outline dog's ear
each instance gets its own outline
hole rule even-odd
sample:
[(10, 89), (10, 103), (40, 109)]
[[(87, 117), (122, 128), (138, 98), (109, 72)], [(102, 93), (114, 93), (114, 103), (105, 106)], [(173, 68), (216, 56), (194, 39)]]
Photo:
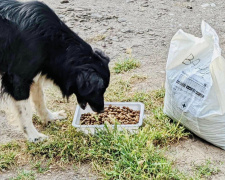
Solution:
[(100, 49), (94, 48), (93, 50), (96, 55), (102, 59), (108, 64), (110, 62), (110, 58), (102, 51)]
[(92, 92), (97, 91), (102, 88), (104, 87), (103, 79), (98, 76), (98, 74), (92, 70), (89, 69), (87, 70), (82, 71), (77, 75), (76, 80), (76, 84), (78, 93), (82, 96), (87, 96), (91, 94)]

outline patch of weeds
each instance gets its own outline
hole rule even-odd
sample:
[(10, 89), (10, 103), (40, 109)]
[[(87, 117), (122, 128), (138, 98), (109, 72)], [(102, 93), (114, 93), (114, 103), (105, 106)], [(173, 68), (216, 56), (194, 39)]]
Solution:
[(151, 111), (153, 111), (153, 117), (147, 118), (145, 122), (147, 124), (151, 126), (151, 129), (154, 129), (154, 131), (152, 131), (152, 135), (154, 138), (154, 145), (161, 146), (169, 145), (177, 142), (181, 139), (186, 139), (189, 135), (190, 133), (185, 130), (184, 126), (180, 125), (179, 122), (171, 122), (171, 119), (163, 113), (162, 108), (163, 107), (158, 107), (160, 108), (155, 108)]
[[(153, 178), (158, 179), (178, 179), (184, 177), (177, 171), (172, 169), (172, 163), (169, 161), (162, 155), (160, 150), (153, 145), (151, 138), (151, 134), (149, 131), (149, 127), (145, 127), (136, 134), (130, 134), (127, 132), (119, 132), (115, 130), (111, 131), (107, 128), (107, 132), (99, 132), (97, 135), (97, 140), (93, 145), (91, 151), (91, 155), (96, 157), (95, 164), (99, 164), (97, 166), (101, 173), (106, 176), (106, 179), (149, 179)], [(108, 166), (103, 169), (99, 168), (107, 162)], [(100, 149), (97, 152), (96, 149)]]
[(41, 125), (42, 123), (40, 118), (37, 114), (33, 114), (32, 119), (34, 124), (37, 125)]
[(137, 102), (141, 102), (145, 104), (145, 110), (151, 110), (149, 109), (153, 106), (153, 102), (154, 103), (152, 98), (151, 93), (141, 92), (136, 92), (132, 93), (128, 99), (130, 101)]
[(131, 56), (128, 57), (123, 60), (118, 60), (120, 61), (116, 62), (113, 68), (114, 72), (117, 73), (126, 72), (136, 68), (140, 67), (140, 61), (139, 61)]
[(2, 151), (13, 150), (18, 150), (22, 147), (16, 142), (9, 142), (9, 143), (1, 145), (0, 148), (1, 153)]
[(16, 153), (14, 152), (0, 152), (0, 171), (2, 171), (10, 168), (10, 166), (14, 165), (16, 161), (15, 159), (16, 155)]
[(72, 117), (69, 118), (71, 119), (65, 122), (60, 121), (50, 124), (46, 129), (44, 133), (49, 135), (51, 137), (48, 141), (36, 144), (27, 142), (26, 144), (27, 146), (26, 152), (30, 154), (32, 156), (38, 158), (42, 158), (54, 161), (61, 161), (65, 162), (74, 161), (78, 161), (82, 158), (82, 154), (80, 154), (79, 148), (84, 148), (85, 151), (86, 145), (86, 138), (82, 136), (84, 135), (81, 133), (77, 132), (75, 128), (71, 127)]
[(155, 93), (155, 98), (164, 98), (165, 96), (165, 90), (166, 89), (162, 88), (154, 91)]
[(145, 75), (133, 74), (130, 79), (130, 83), (132, 83), (132, 84), (136, 82), (136, 81), (140, 81), (138, 82), (143, 81), (147, 79), (147, 76)]
[(10, 143), (3, 145), (0, 146), (0, 171), (3, 171), (10, 168), (11, 166), (16, 164), (16, 156), (20, 147), (17, 143), (13, 142), (10, 142)]
[(48, 163), (45, 165), (40, 161), (38, 161), (34, 163), (32, 167), (33, 169), (37, 170), (38, 173), (43, 173), (49, 170), (50, 163)]
[(29, 171), (21, 170), (23, 171), (19, 171), (16, 177), (11, 179), (12, 180), (35, 180), (35, 176), (33, 171)]
[[(37, 158), (54, 159), (52, 160), (63, 162), (93, 162), (96, 168), (101, 175), (105, 176), (106, 179), (138, 179), (161, 178), (169, 179), (171, 178), (178, 179), (183, 176), (177, 171), (172, 169), (172, 163), (165, 158), (158, 147), (154, 147), (154, 133), (155, 129), (148, 125), (144, 127), (136, 134), (130, 134), (127, 132), (119, 132), (116, 130), (110, 130), (106, 125), (106, 131), (100, 131), (94, 136), (89, 135), (85, 136), (68, 126), (64, 132), (60, 128), (58, 133), (52, 131), (50, 140), (39, 144), (27, 143), (27, 153), (28, 153)], [(62, 126), (58, 122), (56, 126)], [(49, 130), (53, 127), (49, 127)]]
[(111, 83), (107, 90), (105, 94), (105, 100), (108, 101), (112, 102), (115, 101), (126, 101), (127, 99), (128, 93), (129, 93), (131, 89), (131, 85), (129, 81), (130, 80), (125, 80), (121, 78), (123, 77), (120, 77), (116, 80), (112, 79), (111, 82)]
[(194, 169), (196, 173), (196, 176), (199, 178), (206, 178), (211, 176), (214, 175), (218, 174), (220, 170), (212, 164), (213, 163), (209, 161), (211, 160), (207, 160), (206, 162), (201, 164), (202, 165), (194, 165)]

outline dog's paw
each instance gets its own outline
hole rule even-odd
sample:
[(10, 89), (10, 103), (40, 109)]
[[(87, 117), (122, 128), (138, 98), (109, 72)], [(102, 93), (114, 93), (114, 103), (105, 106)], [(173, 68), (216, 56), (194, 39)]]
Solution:
[(48, 136), (45, 135), (41, 133), (37, 133), (39, 134), (33, 135), (28, 137), (29, 142), (31, 142), (36, 143), (41, 142), (48, 139)]
[(64, 110), (62, 110), (60, 111), (51, 113), (50, 111), (48, 122), (49, 122), (56, 120), (60, 120), (68, 118), (67, 117), (67, 115)]

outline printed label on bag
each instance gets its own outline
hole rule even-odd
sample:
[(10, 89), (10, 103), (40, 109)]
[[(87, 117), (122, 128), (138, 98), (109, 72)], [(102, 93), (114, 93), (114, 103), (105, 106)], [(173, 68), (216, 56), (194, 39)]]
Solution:
[(205, 79), (201, 77), (194, 74), (195, 75), (188, 75), (184, 72), (182, 72), (173, 84), (173, 96), (176, 103), (178, 107), (179, 108), (184, 112), (189, 112), (193, 115), (197, 114), (201, 104), (204, 100), (208, 93), (209, 87), (210, 87), (210, 83), (205, 81)]

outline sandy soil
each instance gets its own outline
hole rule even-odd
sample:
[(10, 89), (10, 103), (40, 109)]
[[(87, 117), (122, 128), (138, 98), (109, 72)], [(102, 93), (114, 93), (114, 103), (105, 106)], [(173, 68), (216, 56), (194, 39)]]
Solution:
[[(61, 179), (70, 180), (95, 180), (98, 178), (90, 172), (91, 170), (91, 169), (90, 165), (83, 165), (76, 167), (76, 169), (72, 168), (74, 167), (65, 167), (65, 169), (55, 169), (53, 168), (43, 174), (35, 174), (35, 179), (38, 180), (63, 180)], [(1, 180), (7, 180), (13, 177), (15, 178), (19, 171), (23, 170), (23, 171), (27, 172), (31, 172), (31, 171), (30, 167), (20, 167), (19, 169), (12, 171), (12, 170), (8, 172), (1, 174), (0, 179)]]
[[(58, 14), (63, 21), (83, 38), (89, 42), (93, 47), (97, 47), (102, 49), (111, 57), (112, 63), (119, 59), (124, 57), (128, 49), (132, 49), (132, 55), (141, 61), (141, 68), (134, 71), (148, 76), (147, 80), (139, 84), (137, 89), (141, 89), (150, 90), (159, 88), (164, 84), (165, 76), (165, 67), (170, 41), (172, 37), (178, 29), (182, 29), (187, 32), (200, 36), (200, 26), (202, 19), (215, 28), (220, 38), (221, 49), (225, 50), (225, 21), (224, 0), (219, 0), (215, 1), (209, 0), (148, 0), (69, 0), (69, 3), (61, 4), (59, 0), (42, 0), (47, 4)], [(215, 147), (197, 138), (190, 139), (172, 147), (168, 152), (168, 156), (175, 160), (177, 168), (191, 174), (193, 163), (198, 163), (203, 162), (209, 159), (213, 162), (221, 162), (217, 164), (221, 171), (216, 176), (212, 176), (213, 179), (225, 179), (225, 169), (222, 163), (225, 157), (225, 151)], [(17, 131), (12, 129), (6, 122), (4, 114), (0, 113), (0, 143), (4, 143), (16, 139), (20, 139), (24, 137)], [(60, 176), (66, 179), (77, 179), (70, 174), (74, 171), (65, 171), (61, 176), (61, 172), (56, 175), (42, 176), (37, 178), (59, 179)], [(0, 179), (4, 179), (2, 175)]]
[(224, 165), (225, 154), (224, 150), (220, 149), (197, 137), (193, 137), (192, 139), (189, 139), (171, 147), (168, 153), (168, 157), (172, 160), (175, 160), (175, 166), (181, 171), (185, 173), (190, 175), (194, 175), (194, 166), (204, 164), (208, 161), (210, 162), (213, 168), (218, 168), (219, 172), (215, 175), (213, 175), (207, 179), (221, 180), (225, 179), (225, 163)]

